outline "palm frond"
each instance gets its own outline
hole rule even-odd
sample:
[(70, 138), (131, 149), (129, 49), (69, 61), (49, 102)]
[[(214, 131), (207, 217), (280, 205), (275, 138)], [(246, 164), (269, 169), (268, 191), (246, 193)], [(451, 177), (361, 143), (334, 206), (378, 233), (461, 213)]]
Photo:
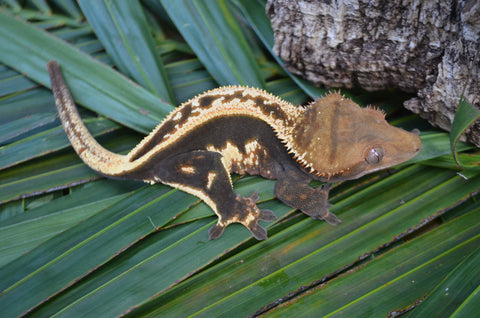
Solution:
[[(212, 211), (195, 197), (162, 185), (149, 186), (142, 183), (102, 179), (81, 162), (71, 148), (58, 121), (45, 66), (50, 59), (58, 60), (87, 125), (103, 145), (115, 152), (127, 152), (169, 112), (175, 105), (218, 85), (241, 84), (261, 87), (298, 105), (326, 93), (289, 73), (271, 52), (273, 38), (262, 0), (236, 1), (79, 1), (30, 1), (25, 4), (13, 0), (0, 2), (0, 183), (0, 307), (4, 316), (169, 316), (312, 316), (380, 316), (405, 314), (435, 316), (446, 313), (441, 305), (449, 301), (449, 315), (478, 312), (479, 261), (480, 219), (478, 154), (471, 145), (458, 143), (461, 161), (470, 163), (461, 173), (451, 154), (450, 137), (400, 109), (401, 95), (344, 91), (363, 105), (373, 102), (388, 112), (391, 122), (408, 129), (415, 127), (422, 129), (423, 153), (404, 165), (354, 181), (337, 184), (331, 194), (332, 209), (344, 222), (336, 227), (306, 217), (274, 199), (273, 181), (250, 176), (234, 178), (235, 191), (245, 196), (258, 189), (261, 200), (260, 207), (273, 210), (280, 219), (267, 225), (270, 239), (258, 243), (243, 227), (231, 225), (220, 240), (208, 241), (207, 230), (216, 221)], [(464, 283), (465, 272), (470, 276), (469, 285)]]

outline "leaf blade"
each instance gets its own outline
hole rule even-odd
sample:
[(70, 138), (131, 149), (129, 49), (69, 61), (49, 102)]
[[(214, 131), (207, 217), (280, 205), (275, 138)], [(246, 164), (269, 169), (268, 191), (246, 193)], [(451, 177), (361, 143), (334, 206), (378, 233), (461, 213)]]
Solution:
[(264, 82), (258, 71), (258, 65), (238, 25), (227, 8), (225, 1), (210, 1), (182, 0), (178, 1), (162, 0), (162, 4), (184, 38), (195, 51), (198, 57), (220, 85), (247, 85), (257, 87), (265, 87)]
[[(462, 97), (455, 115), (452, 125), (450, 135), (450, 140), (451, 150), (455, 160), (459, 166), (462, 166), (457, 157), (457, 145), (462, 134), (476, 121), (480, 119), (480, 110), (474, 107), (464, 100), (464, 98)], [(468, 168), (467, 166), (464, 168)]]
[[(118, 73), (81, 52), (65, 42), (26, 23), (12, 17), (3, 10), (0, 10), (0, 41), (7, 44), (0, 47), (0, 61), (16, 69), (25, 74), (30, 78), (47, 86), (49, 82), (46, 64), (49, 60), (55, 59), (59, 61), (64, 76), (74, 98), (81, 104), (138, 131), (148, 132), (165, 116), (174, 108), (166, 104), (144, 89), (134, 84)], [(26, 54), (32, 50), (39, 54)], [(89, 79), (88, 83), (85, 79)]]
[[(146, 18), (138, 1), (117, 1), (113, 2), (112, 1), (79, 1), (79, 5), (89, 21), (103, 45), (113, 60), (116, 66), (121, 70), (123, 74), (128, 75), (133, 78), (139, 83), (164, 100), (168, 103), (174, 104), (174, 99), (163, 64), (159, 57), (151, 34), (147, 31), (149, 30)], [(129, 23), (124, 23), (121, 21), (129, 21)]]

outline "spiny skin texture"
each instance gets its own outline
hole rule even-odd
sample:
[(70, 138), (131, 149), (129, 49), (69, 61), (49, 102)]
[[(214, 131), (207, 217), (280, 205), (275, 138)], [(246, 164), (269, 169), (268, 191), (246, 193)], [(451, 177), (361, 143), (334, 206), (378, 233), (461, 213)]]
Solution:
[(218, 222), (209, 230), (209, 238), (214, 239), (220, 237), (226, 226), (235, 222), (244, 224), (258, 240), (267, 239), (267, 231), (258, 224), (259, 220), (272, 221), (276, 218), (272, 211), (257, 209), (258, 193), (243, 198), (233, 192), (230, 173), (260, 175), (266, 178), (278, 180), (275, 186), (275, 194), (279, 200), (290, 206), (298, 209), (315, 219), (322, 219), (333, 225), (340, 223), (339, 219), (328, 210), (328, 192), (332, 184), (313, 189), (308, 185), (312, 179), (329, 182), (354, 179), (369, 173), (401, 163), (413, 157), (420, 151), (421, 143), (418, 135), (392, 126), (385, 121), (383, 113), (371, 108), (361, 108), (353, 102), (335, 93), (320, 99), (306, 107), (297, 107), (270, 94), (253, 88), (233, 86), (218, 88), (200, 95), (183, 104), (175, 110), (126, 156), (110, 152), (97, 143), (83, 124), (56, 62), (51, 60), (47, 65), (58, 111), (65, 130), (74, 148), (83, 161), (94, 170), (107, 177), (140, 180), (151, 183), (163, 183), (197, 196), (212, 208), (218, 217)]

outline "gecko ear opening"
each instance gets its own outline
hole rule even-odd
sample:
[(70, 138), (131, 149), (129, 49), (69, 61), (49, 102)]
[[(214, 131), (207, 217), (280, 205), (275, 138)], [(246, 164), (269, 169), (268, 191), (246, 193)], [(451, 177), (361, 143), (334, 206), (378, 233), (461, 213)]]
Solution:
[(365, 155), (365, 160), (368, 164), (373, 165), (379, 164), (382, 160), (385, 154), (383, 148), (379, 146), (373, 146), (368, 149)]

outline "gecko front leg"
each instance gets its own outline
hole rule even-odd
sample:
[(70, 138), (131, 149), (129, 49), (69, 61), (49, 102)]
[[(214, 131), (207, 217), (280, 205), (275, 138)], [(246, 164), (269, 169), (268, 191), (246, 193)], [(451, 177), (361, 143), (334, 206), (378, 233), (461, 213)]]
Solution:
[(259, 220), (271, 222), (277, 218), (271, 210), (261, 210), (255, 205), (259, 195), (255, 193), (247, 197), (243, 197), (234, 193), (229, 174), (222, 162), (222, 155), (217, 152), (203, 150), (199, 150), (175, 155), (163, 160), (155, 166), (152, 172), (163, 183), (197, 196), (210, 206), (217, 215), (218, 219), (217, 224), (212, 227), (209, 231), (209, 238), (214, 239), (218, 238), (222, 235), (225, 228), (232, 223), (240, 223), (249, 229), (255, 238), (262, 240), (267, 238), (267, 231), (258, 224)]
[(285, 173), (280, 177), (275, 185), (275, 196), (284, 203), (299, 210), (315, 219), (321, 219), (332, 225), (337, 225), (342, 221), (327, 209), (331, 206), (328, 202), (328, 194), (333, 184), (327, 184), (317, 188), (310, 187), (309, 183), (311, 180), (308, 176), (295, 169), (285, 170)]

